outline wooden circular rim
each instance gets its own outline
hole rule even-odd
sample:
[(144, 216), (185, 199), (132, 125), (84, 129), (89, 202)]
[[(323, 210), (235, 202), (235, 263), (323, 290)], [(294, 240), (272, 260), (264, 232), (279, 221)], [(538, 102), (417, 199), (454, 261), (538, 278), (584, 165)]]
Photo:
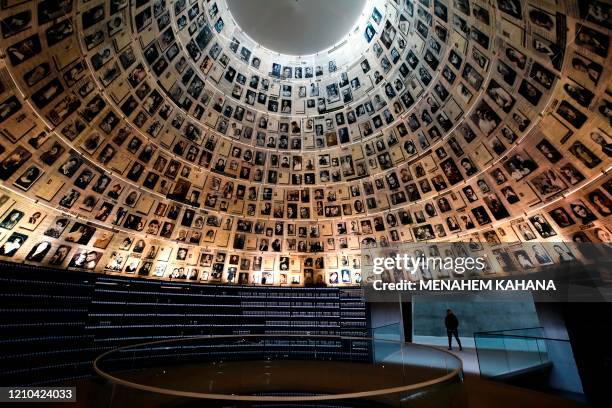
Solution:
[(98, 364), (102, 359), (111, 354), (120, 351), (138, 347), (175, 342), (191, 341), (201, 339), (211, 339), (257, 337), (271, 338), (280, 337), (291, 337), (304, 338), (300, 335), (262, 335), (251, 334), (245, 335), (194, 336), (177, 339), (168, 339), (141, 343), (125, 346), (105, 352), (96, 358), (93, 363), (93, 367), (96, 373), (116, 385), (121, 385), (126, 387), (159, 394), (185, 398), (232, 401), (269, 402), (285, 402), (318, 401), (345, 399), (355, 399), (417, 390), (443, 384), (455, 378), (462, 379), (461, 374), (463, 370), (462, 360), (451, 353), (428, 346), (391, 340), (379, 339), (367, 337), (350, 337), (319, 335), (307, 336), (315, 338), (339, 338), (343, 340), (355, 340), (380, 341), (399, 344), (401, 348), (409, 343), (411, 347), (427, 349), (450, 356), (458, 362), (458, 367), (441, 377), (431, 380), (404, 386), (392, 387), (369, 391), (296, 397), (292, 396), (258, 396), (192, 392), (188, 391), (182, 391), (145, 385), (121, 379), (102, 370)]

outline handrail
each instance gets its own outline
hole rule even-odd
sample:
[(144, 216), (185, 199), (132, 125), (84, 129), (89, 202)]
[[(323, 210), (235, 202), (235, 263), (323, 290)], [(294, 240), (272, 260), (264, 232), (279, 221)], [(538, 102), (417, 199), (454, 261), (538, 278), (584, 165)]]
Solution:
[(496, 337), (494, 336), (503, 337), (526, 339), (546, 340), (553, 341), (568, 342), (571, 340), (567, 339), (558, 339), (541, 336), (528, 336), (505, 334), (499, 334), (482, 332), (480, 333), (474, 333), (474, 337), (480, 336), (483, 337)]
[(392, 323), (379, 326), (369, 328), (372, 330), (377, 329), (378, 329), (386, 327), (400, 325), (400, 322), (394, 322), (396, 323)]
[(504, 329), (498, 330), (486, 331), (474, 332), (474, 334), (489, 333), (494, 333), (510, 331), (526, 330), (539, 329), (543, 329), (543, 327), (542, 326), (539, 326), (535, 327), (520, 328), (510, 329)]
[[(410, 346), (426, 349), (431, 349), (448, 355), (458, 362), (458, 366), (449, 373), (436, 379), (410, 385), (386, 388), (377, 390), (338, 394), (332, 394), (308, 396), (261, 396), (221, 394), (213, 393), (209, 394), (196, 392), (181, 391), (145, 385), (121, 379), (103, 371), (99, 366), (99, 362), (108, 355), (120, 351), (124, 351), (132, 348), (174, 342), (181, 342), (202, 339), (209, 339), (256, 337), (284, 338), (289, 337), (304, 338), (304, 335), (258, 335), (251, 334), (243, 335), (198, 336), (141, 343), (122, 347), (103, 353), (94, 360), (93, 367), (96, 373), (114, 384), (149, 392), (178, 397), (232, 401), (269, 402), (289, 402), (320, 401), (344, 399), (352, 399), (419, 390), (443, 384), (450, 381), (454, 378), (462, 379), (463, 365), (461, 360), (451, 353), (426, 346), (413, 344)], [(349, 337), (322, 335), (313, 335), (307, 337), (318, 338), (332, 338), (346, 340), (357, 340), (362, 341), (367, 340), (394, 343), (404, 346), (402, 342), (380, 339), (357, 337)]]

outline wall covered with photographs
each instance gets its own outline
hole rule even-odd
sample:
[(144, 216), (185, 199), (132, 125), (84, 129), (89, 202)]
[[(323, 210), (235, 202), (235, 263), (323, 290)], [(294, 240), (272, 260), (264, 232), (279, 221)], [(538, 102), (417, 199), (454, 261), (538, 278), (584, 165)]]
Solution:
[(352, 30), (334, 47), (308, 56), (284, 56), (255, 43), (235, 23), (225, 0), (1, 0), (0, 7), (0, 260), (104, 273), (204, 282), (301, 286), (310, 283), (345, 285), (360, 283), (364, 250), (409, 242), (422, 242), (432, 252), (436, 242), (477, 243), (532, 242), (527, 257), (533, 268), (578, 257), (561, 242), (611, 242), (612, 184), (609, 174), (612, 151), (612, 96), (610, 42), (612, 6), (604, 0), (369, 0)]

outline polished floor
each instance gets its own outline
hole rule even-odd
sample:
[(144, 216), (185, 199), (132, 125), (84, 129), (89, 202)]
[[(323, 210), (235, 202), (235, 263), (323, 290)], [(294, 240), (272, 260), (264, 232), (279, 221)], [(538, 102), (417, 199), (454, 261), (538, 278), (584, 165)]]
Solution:
[(468, 394), (468, 404), (469, 408), (489, 408), (493, 407), (498, 408), (544, 408), (553, 407), (558, 408), (585, 407), (585, 405), (563, 398), (545, 393), (491, 381), (481, 379), (478, 375), (466, 374), (465, 379), (465, 383)]
[[(550, 408), (583, 408), (586, 406), (576, 402), (553, 395), (480, 379), (477, 375), (466, 374), (465, 383), (468, 393), (468, 408), (475, 408)], [(77, 402), (69, 404), (57, 404), (48, 406), (79, 408), (107, 408), (111, 407), (122, 408), (123, 406), (110, 404), (111, 394), (111, 388), (103, 381), (95, 379), (76, 382), (77, 390)], [(140, 396), (135, 394), (131, 406), (144, 406), (139, 403)]]
[[(560, 396), (483, 379), (479, 376), (478, 361), (475, 349), (466, 348), (461, 351), (454, 349), (451, 353), (462, 360), (464, 369), (464, 383), (467, 394), (467, 408), (517, 408), (542, 408), (553, 407), (568, 408), (573, 407), (577, 408), (587, 406)], [(48, 405), (61, 407), (114, 408), (132, 407), (136, 405), (150, 407), (185, 407), (185, 401), (177, 401), (163, 396), (159, 397), (152, 394), (119, 388), (115, 389), (107, 382), (100, 378), (79, 381), (74, 384), (77, 388), (77, 402), (73, 404), (54, 404)], [(329, 383), (330, 378), (338, 378), (338, 373), (323, 373), (309, 370), (309, 361), (300, 365), (292, 367), (296, 379), (305, 378), (317, 378)], [(180, 384), (172, 384), (165, 375), (156, 375), (150, 379), (158, 386), (180, 386)], [(397, 353), (385, 354), (383, 358), (384, 362), (392, 363), (399, 358)], [(196, 401), (195, 403), (189, 402), (189, 406), (211, 406), (204, 401)], [(228, 369), (226, 373), (244, 378), (244, 373), (230, 373)], [(379, 382), (383, 380), (381, 371), (372, 377), (378, 378)], [(334, 384), (328, 384), (329, 391), (339, 391), (339, 389), (332, 390)], [(429, 368), (435, 371), (440, 369), (430, 364)], [(343, 367), (344, 372), (349, 372), (348, 367)], [(446, 351), (446, 347), (437, 347), (441, 350)], [(437, 405), (438, 408), (452, 405)], [(416, 380), (423, 380), (426, 378), (412, 378)], [(412, 356), (411, 361), (417, 362)], [(347, 374), (347, 378), (353, 377)]]
[[(463, 366), (463, 370), (466, 375), (471, 374), (479, 375), (479, 371), (478, 358), (476, 353), (476, 349), (472, 348), (464, 348), (460, 352), (457, 347), (454, 347), (453, 350), (449, 351), (452, 354), (461, 359)], [(438, 346), (430, 346), (440, 350), (448, 351), (446, 347)]]
[[(478, 361), (475, 349), (471, 348), (464, 348), (462, 352), (455, 348), (451, 353), (462, 360), (464, 369), (464, 382), (467, 393), (468, 408), (517, 408), (546, 408), (550, 407), (569, 408), (576, 408), (585, 407), (586, 405), (555, 395), (488, 380), (481, 379), (479, 374)], [(119, 390), (115, 391), (106, 381), (97, 378), (77, 382), (77, 403), (65, 406), (75, 407), (100, 408), (116, 408), (131, 407), (136, 404), (142, 406), (176, 407), (185, 405), (164, 397), (159, 398), (159, 406), (154, 395), (133, 391)], [(385, 362), (391, 362), (399, 358), (395, 352), (384, 357)], [(303, 378), (305, 371), (295, 369), (300, 372), (299, 377)], [(205, 403), (197, 404), (193, 406), (210, 406)], [(447, 351), (445, 347), (435, 347), (441, 350)], [(308, 376), (312, 377), (315, 373), (309, 372)], [(58, 404), (54, 406), (62, 406), (65, 404)], [(129, 398), (124, 398), (127, 393)]]

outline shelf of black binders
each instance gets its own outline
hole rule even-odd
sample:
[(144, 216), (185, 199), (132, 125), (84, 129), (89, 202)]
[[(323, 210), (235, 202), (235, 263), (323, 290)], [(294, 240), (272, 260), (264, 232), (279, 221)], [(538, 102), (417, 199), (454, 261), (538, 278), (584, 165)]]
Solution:
[[(0, 381), (6, 385), (43, 384), (66, 379), (75, 379), (91, 375), (91, 360), (102, 352), (126, 345), (160, 340), (198, 336), (233, 335), (289, 335), (284, 344), (276, 344), (269, 347), (290, 351), (288, 355), (300, 358), (312, 358), (315, 351), (318, 358), (341, 359), (369, 359), (369, 348), (359, 341), (313, 340), (316, 336), (333, 336), (368, 337), (367, 311), (360, 289), (318, 287), (234, 286), (162, 281), (55, 270), (25, 265), (6, 264), (0, 270)], [(307, 353), (300, 343), (305, 337), (316, 343)]]
[(92, 334), (86, 331), (90, 302), (95, 283), (95, 275), (69, 273), (60, 271), (43, 270), (26, 265), (7, 265), (2, 262), (0, 277), (0, 383), (4, 385), (23, 385), (52, 383), (60, 379), (77, 379), (90, 374), (92, 359), (105, 350), (93, 342)]

